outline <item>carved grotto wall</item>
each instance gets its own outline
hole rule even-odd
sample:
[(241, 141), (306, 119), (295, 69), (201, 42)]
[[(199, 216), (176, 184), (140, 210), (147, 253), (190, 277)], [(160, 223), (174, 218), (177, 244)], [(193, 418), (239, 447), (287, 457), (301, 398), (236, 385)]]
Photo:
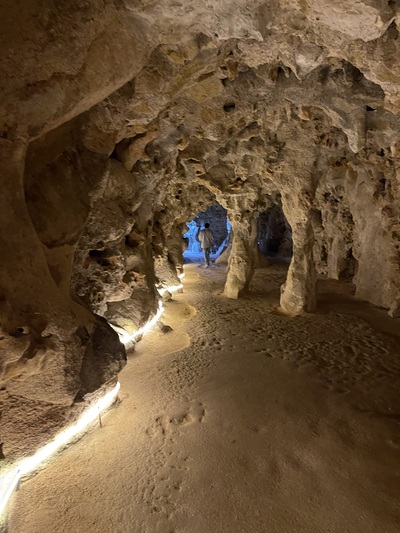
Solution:
[(234, 230), (225, 295), (235, 298), (248, 287), (257, 261), (257, 218), (280, 197), (284, 214), (292, 230), (293, 256), (279, 305), (289, 314), (316, 310), (316, 274), (353, 279), (357, 296), (388, 309), (393, 317), (400, 314), (399, 245), (400, 74), (397, 1), (359, 0), (355, 2), (319, 0), (218, 0), (211, 2), (99, 1), (58, 3), (29, 0), (21, 11), (9, 0), (5, 2), (0, 24), (0, 142), (2, 190), (0, 212), (1, 423), (0, 434), (5, 460), (11, 460), (37, 448), (79, 411), (83, 398), (114, 378), (125, 362), (124, 349), (107, 321), (132, 332), (157, 309), (157, 287), (174, 281), (182, 261), (182, 238), (186, 222), (217, 200), (227, 210)]

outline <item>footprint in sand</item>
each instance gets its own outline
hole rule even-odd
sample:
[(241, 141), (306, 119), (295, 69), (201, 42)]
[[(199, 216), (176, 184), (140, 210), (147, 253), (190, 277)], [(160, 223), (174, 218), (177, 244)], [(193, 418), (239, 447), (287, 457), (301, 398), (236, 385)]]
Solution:
[(172, 415), (164, 414), (156, 418), (154, 425), (147, 429), (146, 433), (151, 436), (160, 434), (165, 438), (170, 437), (181, 432), (181, 429), (191, 424), (203, 422), (206, 415), (206, 410), (201, 402), (196, 402), (187, 409), (171, 414)]

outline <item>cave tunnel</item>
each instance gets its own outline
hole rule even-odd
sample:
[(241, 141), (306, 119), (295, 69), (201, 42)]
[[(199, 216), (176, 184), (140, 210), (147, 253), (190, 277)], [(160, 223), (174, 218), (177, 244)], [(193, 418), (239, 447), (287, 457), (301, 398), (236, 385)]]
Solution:
[(187, 246), (183, 254), (184, 262), (197, 262), (203, 255), (200, 242), (197, 237), (199, 229), (204, 229), (205, 224), (209, 224), (211, 230), (213, 234), (213, 240), (211, 248), (211, 258), (213, 263), (220, 258), (223, 253), (227, 250), (230, 239), (231, 225), (228, 218), (226, 209), (217, 202), (211, 205), (204, 211), (199, 212), (195, 217), (186, 224), (188, 230), (184, 235), (184, 239), (187, 239), (185, 243)]
[(265, 211), (260, 214), (258, 220), (258, 244), (260, 252), (267, 257), (272, 258), (287, 260), (292, 257), (292, 231), (284, 215), (281, 204), (274, 204)]
[[(399, 2), (327, 0), (228, 0), (212, 2), (132, 1), (13, 2), (0, 2), (0, 169), (2, 188), (0, 211), (0, 529), (1, 533), (135, 533), (398, 532), (400, 512), (399, 400), (400, 234), (400, 123)], [(210, 268), (205, 269), (196, 233), (208, 223), (213, 233)]]

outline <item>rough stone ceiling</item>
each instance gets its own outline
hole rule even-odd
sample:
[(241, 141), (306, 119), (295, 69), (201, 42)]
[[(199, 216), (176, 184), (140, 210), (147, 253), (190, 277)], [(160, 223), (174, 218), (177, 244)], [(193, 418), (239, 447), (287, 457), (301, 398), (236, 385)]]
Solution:
[[(72, 405), (113, 377), (124, 363), (124, 351), (106, 321), (132, 332), (157, 309), (156, 285), (173, 283), (182, 262), (181, 238), (186, 221), (217, 199), (228, 211), (234, 234), (225, 295), (236, 298), (249, 285), (255, 264), (257, 215), (279, 198), (293, 232), (293, 259), (279, 305), (290, 315), (316, 309), (316, 273), (338, 279), (350, 261), (358, 262), (354, 280), (357, 295), (398, 315), (400, 302), (399, 244), (400, 71), (398, 38), (399, 2), (382, 0), (346, 1), (311, 0), (231, 1), (47, 1), (12, 2), (3, 0), (0, 37), (0, 142), (3, 188), (0, 211), (2, 262), (0, 290), (3, 366), (1, 377), (3, 401), (2, 438), (6, 458), (34, 448), (67, 419)], [(31, 438), (21, 443), (21, 434), (29, 430)]]
[[(207, 70), (218, 78), (232, 77), (245, 66), (255, 69), (263, 65), (282, 65), (290, 69), (300, 80), (331, 58), (347, 61), (362, 72), (365, 77), (384, 89), (386, 107), (397, 110), (397, 85), (398, 67), (396, 59), (397, 17), (397, 2), (381, 0), (353, 2), (350, 8), (345, 1), (330, 2), (326, 0), (278, 1), (173, 2), (165, 0), (160, 2), (72, 2), (64, 3), (31, 1), (21, 9), (14, 3), (3, 1), (3, 18), (1, 71), (9, 74), (2, 79), (2, 127), (33, 138), (63, 123), (96, 104), (133, 79), (150, 63), (157, 65), (140, 76), (135, 101), (143, 89), (163, 94), (150, 106), (154, 110), (183, 90), (190, 90), (185, 82), (197, 82), (196, 74)], [(238, 46), (239, 56), (226, 64), (222, 49)], [(218, 91), (217, 84), (209, 81), (203, 88)], [(157, 72), (163, 76), (163, 84), (157, 83)], [(158, 46), (162, 57), (156, 58)]]

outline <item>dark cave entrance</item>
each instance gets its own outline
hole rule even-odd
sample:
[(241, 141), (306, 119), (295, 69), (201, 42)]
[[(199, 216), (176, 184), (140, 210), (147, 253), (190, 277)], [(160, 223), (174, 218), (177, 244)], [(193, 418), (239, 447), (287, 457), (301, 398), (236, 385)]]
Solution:
[(292, 234), (292, 230), (284, 214), (280, 203), (276, 203), (260, 214), (258, 220), (258, 245), (260, 251), (265, 257), (285, 260), (289, 260), (292, 256), (293, 251)]

